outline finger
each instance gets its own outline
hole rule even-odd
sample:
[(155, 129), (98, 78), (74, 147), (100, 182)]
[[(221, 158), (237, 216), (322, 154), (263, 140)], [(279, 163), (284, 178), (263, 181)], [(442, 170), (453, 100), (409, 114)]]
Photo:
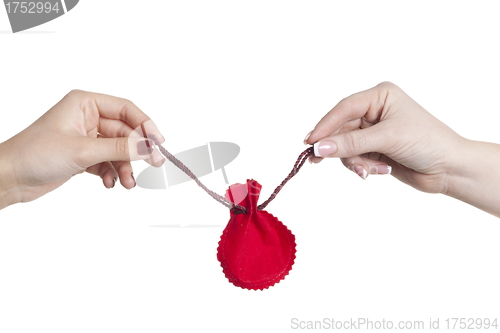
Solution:
[(104, 186), (109, 189), (114, 187), (118, 176), (118, 173), (110, 162), (104, 162), (97, 164), (93, 165), (87, 168), (87, 172), (98, 176), (102, 179)]
[[(335, 132), (330, 135), (332, 135), (345, 132), (356, 129), (360, 126), (361, 122), (358, 118), (357, 120), (350, 121), (343, 126)], [(312, 155), (308, 158), (310, 164), (317, 164), (321, 162), (321, 161), (325, 158)], [(307, 138), (303, 141), (307, 140)]]
[(317, 157), (313, 155), (309, 157), (309, 162), (313, 164), (316, 164), (321, 162), (324, 158), (320, 157)]
[(159, 167), (163, 165), (165, 161), (165, 159), (157, 149), (155, 148), (151, 154), (150, 153), (149, 158), (145, 159), (144, 161), (151, 165), (155, 167)]
[(133, 171), (131, 163), (127, 161), (114, 161), (116, 162), (111, 162), (118, 174), (119, 179), (122, 186), (127, 189), (131, 189), (135, 187), (136, 186), (136, 182), (134, 177), (133, 176)]
[(314, 144), (314, 155), (318, 157), (336, 157), (345, 158), (360, 155), (371, 152), (377, 152), (385, 154), (388, 146), (390, 145), (392, 133), (390, 130), (385, 130), (386, 126), (382, 123), (380, 123), (365, 129), (351, 131), (324, 138), (320, 141)]
[[(140, 140), (141, 136), (136, 133), (132, 135), (133, 131), (129, 126), (120, 121), (114, 120), (108, 120), (107, 125), (107, 130), (102, 131), (106, 134), (110, 135), (114, 135), (134, 137), (133, 141), (134, 140)], [(158, 167), (162, 165), (165, 161), (165, 159), (153, 145), (153, 149), (152, 153), (148, 153), (148, 157), (144, 159), (147, 163), (153, 166)], [(104, 134), (99, 134), (98, 138), (105, 138)]]
[(342, 100), (329, 112), (319, 121), (307, 139), (305, 143), (312, 144), (336, 131), (348, 122), (357, 119), (364, 117), (364, 120), (371, 123), (375, 123), (382, 117), (384, 109), (384, 104), (390, 88), (392, 84), (388, 83), (382, 83), (372, 88), (352, 95)]
[(94, 128), (89, 131), (88, 131), (86, 136), (92, 138), (94, 138), (98, 136), (98, 129), (99, 128), (95, 127)]
[[(354, 130), (361, 129), (362, 125), (362, 120), (358, 118), (358, 119), (353, 120), (349, 121), (343, 125), (343, 126), (329, 136), (348, 132)], [(367, 127), (369, 126), (364, 126)]]
[(160, 154), (154, 149), (152, 141), (141, 137), (129, 136), (130, 137), (112, 138), (77, 138), (75, 162), (82, 168), (86, 168), (95, 164), (107, 161), (124, 161), (147, 160), (153, 165), (160, 163), (162, 159)]
[(130, 136), (137, 137), (142, 137), (147, 138), (151, 135), (161, 143), (164, 143), (164, 138), (158, 139), (157, 135), (153, 134), (157, 131), (156, 126), (151, 120), (149, 120), (142, 124), (137, 128), (133, 129), (127, 124), (120, 120), (109, 119), (101, 117), (99, 120), (99, 132), (100, 136), (111, 138), (112, 137), (126, 137)]
[(79, 98), (86, 98), (90, 105), (97, 107), (100, 116), (110, 119), (121, 120), (133, 129), (140, 128), (142, 124), (148, 122), (148, 133), (155, 135), (159, 142), (164, 142), (165, 139), (151, 119), (133, 103), (129, 100), (121, 98), (103, 94), (80, 91), (74, 91), (73, 94)]
[(124, 122), (120, 120), (111, 119), (100, 117), (99, 122), (99, 131), (100, 135), (108, 138), (117, 137), (128, 137), (132, 133), (133, 129), (129, 125)]
[(351, 171), (357, 174), (360, 178), (365, 179), (370, 175), (386, 175), (391, 174), (392, 168), (390, 165), (377, 159), (373, 159), (362, 156), (356, 156), (348, 158), (341, 158), (342, 164)]
[[(342, 133), (356, 129), (358, 129), (361, 125), (361, 121), (360, 119), (356, 119), (348, 122), (343, 126), (339, 129), (330, 135), (332, 135)], [(313, 155), (308, 158), (310, 164), (317, 164), (321, 162), (324, 158), (322, 157), (318, 157)], [(307, 140), (307, 136), (304, 141)]]
[[(361, 119), (357, 119), (349, 121), (339, 128), (333, 132), (328, 134), (327, 136), (331, 136), (337, 134), (347, 132), (356, 129), (360, 128), (362, 123)], [(308, 145), (307, 141), (312, 131), (306, 136), (306, 137), (303, 142), (306, 145)]]

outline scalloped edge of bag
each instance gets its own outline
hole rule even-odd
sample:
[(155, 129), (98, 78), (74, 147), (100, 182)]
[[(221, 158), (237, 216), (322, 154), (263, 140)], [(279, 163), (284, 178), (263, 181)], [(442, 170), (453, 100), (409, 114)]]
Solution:
[[(241, 281), (234, 277), (234, 276), (227, 268), (224, 263), (221, 259), (221, 249), (223, 245), (223, 238), (227, 237), (227, 228), (231, 222), (230, 220), (226, 227), (225, 227), (218, 243), (217, 252), (217, 258), (219, 262), (225, 276), (232, 284), (243, 289), (252, 290), (263, 290), (273, 286), (285, 279), (292, 269), (295, 262), (297, 249), (296, 251), (296, 237), (288, 227), (281, 221), (276, 217), (267, 211), (263, 210), (262, 212), (266, 213), (271, 216), (279, 222), (282, 228), (286, 230), (292, 238), (293, 248), (289, 264), (286, 267), (278, 276), (270, 280), (266, 283), (262, 282), (256, 283), (241, 283)], [(268, 286), (260, 286), (264, 284)]]

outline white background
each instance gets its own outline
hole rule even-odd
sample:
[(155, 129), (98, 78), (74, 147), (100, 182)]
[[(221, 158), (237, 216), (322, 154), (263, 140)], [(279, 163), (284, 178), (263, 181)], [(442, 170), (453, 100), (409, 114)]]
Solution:
[[(18, 204), (0, 211), (0, 332), (202, 332), (212, 328), (220, 332), (291, 332), (291, 319), (313, 320), (367, 317), (373, 320), (422, 320), (427, 324), (429, 319), (453, 317), (494, 317), (500, 315), (499, 220), (466, 204), (441, 195), (420, 193), (389, 176), (369, 176), (366, 182), (342, 166), (339, 160), (327, 160), (318, 165), (306, 165), (267, 208), (291, 229), (297, 238), (297, 260), (287, 279), (264, 292), (239, 289), (226, 281), (216, 257), (216, 247), (230, 213), (190, 181), (163, 191), (105, 189), (97, 177), (86, 174), (75, 177), (63, 187), (31, 203)], [(24, 129), (71, 90), (77, 88), (129, 98), (154, 119), (166, 138), (166, 148), (175, 153), (213, 141), (235, 142), (242, 148), (239, 157), (225, 168), (231, 184), (253, 178), (261, 182), (265, 199), (287, 174), (303, 148), (302, 139), (328, 110), (344, 97), (388, 79), (397, 84), (425, 108), (462, 135), (471, 139), (498, 142), (500, 60), (498, 6), (496, 1), (469, 2), (333, 1), (153, 1), (83, 0), (65, 16), (21, 34), (11, 34), (6, 12), (0, 7), (0, 142)], [(220, 194), (226, 188), (220, 171), (201, 179)], [(221, 225), (209, 228), (151, 227), (174, 224)], [(145, 167), (144, 162), (136, 162), (136, 174)]]

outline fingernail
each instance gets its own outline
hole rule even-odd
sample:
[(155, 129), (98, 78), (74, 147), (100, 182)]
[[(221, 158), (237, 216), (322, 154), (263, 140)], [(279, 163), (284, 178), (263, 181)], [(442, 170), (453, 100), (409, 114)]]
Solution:
[(115, 188), (114, 187), (116, 183), (116, 177), (114, 177), (113, 180), (113, 186), (112, 184), (111, 188)]
[(131, 174), (131, 176), (134, 181), (134, 186), (132, 187), (136, 187), (137, 183), (136, 185), (136, 181), (133, 175), (133, 171)]
[(303, 142), (304, 142), (305, 145), (307, 145), (307, 141), (306, 143), (307, 140), (310, 136), (312, 132), (311, 130), (306, 136)]
[(358, 165), (357, 165), (353, 167), (353, 168), (356, 174), (364, 180), (367, 178), (368, 174), (366, 170), (362, 167)]
[(373, 166), (371, 171), (370, 174), (374, 174), (387, 175), (391, 174), (392, 168), (391, 166), (384, 164), (378, 164)]
[(153, 151), (153, 147), (152, 141), (148, 140), (144, 140), (137, 143), (137, 151), (139, 155), (147, 155), (152, 153)]
[(333, 154), (337, 151), (337, 147), (335, 143), (334, 142), (325, 140), (326, 141), (321, 141), (314, 144), (314, 155), (318, 157), (325, 157), (329, 155)]

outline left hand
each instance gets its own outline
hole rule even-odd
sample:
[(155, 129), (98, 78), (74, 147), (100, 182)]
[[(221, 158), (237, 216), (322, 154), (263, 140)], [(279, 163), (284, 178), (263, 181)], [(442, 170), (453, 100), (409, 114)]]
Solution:
[(129, 161), (142, 159), (157, 167), (163, 165), (164, 159), (153, 146), (150, 140), (144, 139), (140, 128), (154, 135), (162, 143), (164, 138), (150, 118), (129, 100), (106, 95), (75, 90), (69, 93), (58, 103), (26, 129), (0, 145), (0, 199), (3, 193), (5, 206), (17, 202), (25, 202), (33, 200), (59, 187), (73, 176), (84, 171), (100, 176), (106, 188), (113, 188), (118, 177), (123, 187), (130, 189), (136, 185), (132, 172), (132, 167)]

